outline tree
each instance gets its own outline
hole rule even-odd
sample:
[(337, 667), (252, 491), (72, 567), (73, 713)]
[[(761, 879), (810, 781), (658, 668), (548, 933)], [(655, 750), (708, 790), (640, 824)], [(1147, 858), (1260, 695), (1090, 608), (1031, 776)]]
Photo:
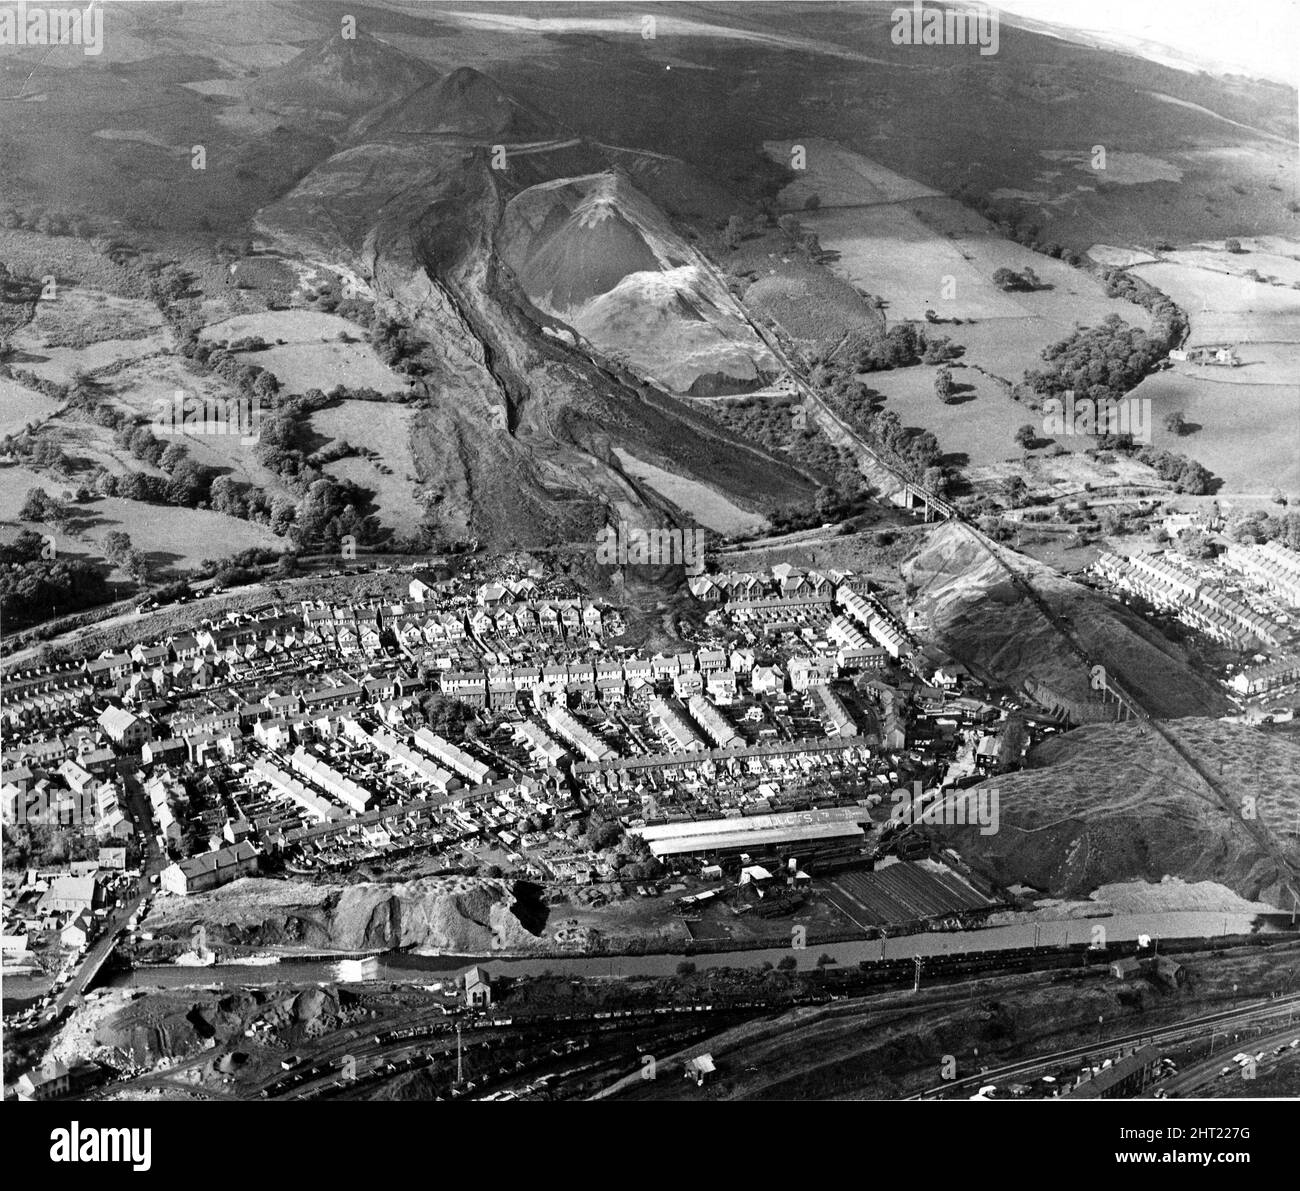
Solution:
[(743, 239), (743, 221), (741, 215), (734, 214), (729, 217), (723, 233), (723, 240), (726, 247), (733, 251), (739, 247)]
[(1194, 495), (1203, 495), (1207, 493), (1214, 482), (1211, 473), (1198, 462), (1189, 459), (1175, 482), (1176, 490), (1182, 492)]
[(104, 558), (108, 559), (110, 563), (124, 563), (131, 554), (131, 537), (129, 533), (123, 533), (121, 529), (111, 529), (104, 537)]
[(777, 970), (785, 972), (792, 971), (797, 968), (797, 959), (792, 955), (785, 955), (777, 964)]
[(1189, 430), (1184, 415), (1179, 411), (1172, 411), (1165, 416), (1163, 423), (1166, 430), (1179, 437), (1185, 435)]
[(955, 388), (951, 371), (947, 368), (941, 368), (934, 376), (934, 390), (937, 397), (945, 404), (949, 403), (954, 393)]
[(1225, 240), (1225, 250), (1230, 253), (1239, 254), (1243, 252), (1243, 249), (1239, 239), (1230, 237)]
[(815, 211), (820, 208), (821, 202), (820, 196), (814, 193), (808, 196), (804, 204), (804, 209), (808, 211)]
[(164, 472), (172, 473), (187, 457), (187, 452), (185, 447), (181, 442), (173, 441), (166, 446), (159, 461), (159, 465)]
[(44, 489), (39, 487), (35, 487), (28, 490), (19, 512), (19, 519), (24, 521), (43, 522), (48, 514), (51, 504), (51, 499)]
[(141, 550), (132, 550), (127, 557), (125, 564), (125, 570), (131, 578), (142, 584), (148, 581), (151, 570), (151, 565), (147, 555)]
[(1028, 423), (1018, 428), (1014, 436), (1014, 441), (1025, 450), (1031, 450), (1037, 441), (1037, 433), (1034, 427)]
[(1009, 506), (1013, 508), (1018, 506), (1023, 500), (1027, 492), (1027, 486), (1023, 478), (1017, 475), (1006, 477), (1003, 483), (1003, 494)]

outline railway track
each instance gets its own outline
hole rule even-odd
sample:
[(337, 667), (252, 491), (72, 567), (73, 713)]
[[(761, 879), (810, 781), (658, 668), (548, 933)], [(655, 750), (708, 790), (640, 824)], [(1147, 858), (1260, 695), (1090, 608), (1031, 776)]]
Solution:
[(1203, 1015), (1165, 1027), (1136, 1031), (1100, 1042), (1072, 1047), (998, 1067), (990, 1067), (978, 1073), (931, 1087), (906, 1098), (910, 1100), (949, 1098), (955, 1093), (992, 1083), (1052, 1070), (1071, 1060), (1116, 1053), (1142, 1045), (1165, 1045), (1204, 1036), (1207, 1028), (1255, 1020), (1270, 1020), (1284, 1016), (1289, 1020), (1300, 1007), (1300, 994), (1289, 995)]
[[(1024, 598), (1032, 603), (1078, 661), (1086, 668), (1091, 682), (1099, 664), (1068, 625), (1017, 566), (1008, 559), (1002, 549), (962, 516), (961, 512), (923, 488), (886, 459), (827, 404), (770, 330), (754, 320), (738, 298), (735, 304), (750, 327), (783, 366), (823, 424), (836, 428), (834, 437), (850, 442), (858, 453), (860, 466), (865, 462), (864, 473), (873, 477), (882, 473), (892, 481), (892, 492), (910, 487), (934, 502), (933, 507), (995, 562)], [(1239, 803), (1208, 768), (1130, 691), (1102, 665), (1101, 678), (1103, 686), (1132, 717), (1149, 726), (1173, 754), (1201, 780), (1237, 829), (1244, 830), (1275, 866), (1282, 881), (1291, 894), (1295, 906), (1300, 907), (1300, 866), (1290, 860), (1259, 818), (1248, 819), (1241, 813)], [(711, 261), (703, 261), (724, 289), (726, 283)]]

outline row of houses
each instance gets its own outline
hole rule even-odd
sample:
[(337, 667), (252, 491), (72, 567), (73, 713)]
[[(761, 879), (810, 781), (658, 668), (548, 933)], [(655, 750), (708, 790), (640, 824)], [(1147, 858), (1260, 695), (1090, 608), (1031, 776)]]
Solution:
[(1291, 606), (1300, 606), (1300, 554), (1277, 541), (1260, 544), (1236, 544), (1229, 546), (1224, 555), (1224, 562)]
[[(874, 597), (855, 590), (846, 584), (842, 584), (835, 589), (835, 601), (844, 609), (847, 616), (864, 628), (869, 635), (895, 660), (905, 659), (915, 653), (916, 649), (905, 629), (881, 602)], [(851, 638), (853, 648), (865, 648), (865, 643), (858, 638)], [(847, 637), (840, 644), (851, 643)], [(838, 632), (846, 634), (842, 625)]]
[(1255, 648), (1260, 643), (1277, 647), (1280, 643), (1277, 628), (1267, 617), (1228, 595), (1199, 575), (1183, 567), (1165, 555), (1136, 555), (1127, 559), (1106, 552), (1093, 565), (1093, 571), (1111, 585), (1139, 596), (1156, 607), (1172, 610), (1189, 625), (1222, 644), (1241, 649)]
[(1248, 667), (1232, 677), (1229, 685), (1240, 694), (1250, 696), (1262, 694), (1300, 682), (1300, 657), (1289, 655), (1261, 664)]
[(840, 572), (805, 571), (790, 564), (776, 564), (769, 573), (753, 572), (728, 572), (695, 576), (688, 579), (688, 586), (695, 598), (707, 602), (727, 601), (730, 605), (737, 601), (758, 601), (770, 598), (788, 600), (803, 597), (829, 597), (843, 577)]

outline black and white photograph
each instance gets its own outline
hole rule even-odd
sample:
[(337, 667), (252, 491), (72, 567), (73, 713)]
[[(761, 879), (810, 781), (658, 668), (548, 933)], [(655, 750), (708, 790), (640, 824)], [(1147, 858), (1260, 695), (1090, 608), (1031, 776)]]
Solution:
[[(1300, 0), (718, 0), (636, 3), (463, 0), (0, 0), (0, 788), (3, 816), (3, 1099), (33, 1104), (4, 1169), (47, 1180), (63, 1162), (180, 1179), (195, 1170), (194, 1137), (268, 1138), (256, 1166), (277, 1177), (344, 1177), (333, 1136), (435, 1137), (453, 1102), (870, 1103), (869, 1131), (952, 1130), (921, 1168), (988, 1139), (986, 1102), (1016, 1102), (1017, 1138), (1075, 1148), (1079, 1174), (1109, 1178), (1120, 1165), (1247, 1166), (1290, 1140), (1276, 1106), (1300, 1090)], [(262, 1104), (304, 1103), (287, 1142)]]

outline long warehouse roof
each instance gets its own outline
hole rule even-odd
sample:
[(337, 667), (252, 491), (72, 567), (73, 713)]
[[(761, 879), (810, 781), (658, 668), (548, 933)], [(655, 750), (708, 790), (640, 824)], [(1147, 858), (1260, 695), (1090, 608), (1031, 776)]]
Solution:
[(863, 829), (855, 823), (842, 821), (809, 824), (796, 827), (771, 827), (759, 830), (734, 830), (703, 835), (665, 838), (647, 841), (651, 851), (655, 857), (701, 851), (713, 851), (731, 848), (749, 848), (785, 842), (794, 843), (830, 839), (864, 839)]

